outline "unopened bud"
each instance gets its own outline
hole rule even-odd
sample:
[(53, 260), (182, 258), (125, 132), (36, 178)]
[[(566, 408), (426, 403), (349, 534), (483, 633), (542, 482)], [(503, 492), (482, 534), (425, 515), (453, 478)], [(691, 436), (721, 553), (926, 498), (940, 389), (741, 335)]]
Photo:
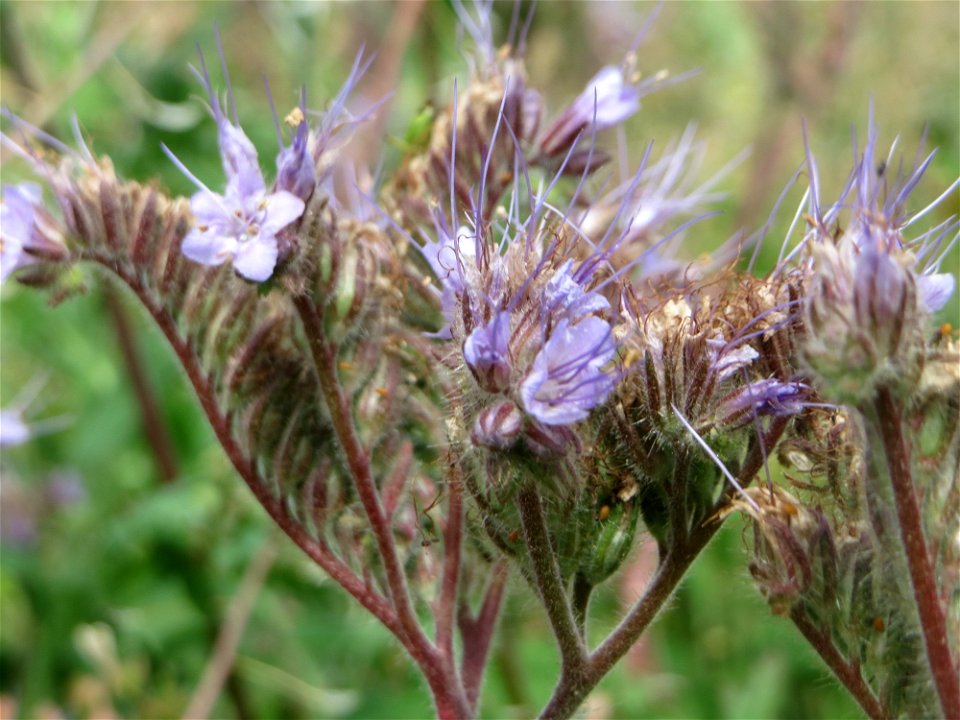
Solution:
[(920, 371), (919, 350), (925, 317), (918, 303), (914, 276), (892, 253), (869, 250), (859, 252), (850, 242), (839, 247), (823, 246), (815, 253), (816, 275), (807, 307), (807, 319), (810, 332), (803, 352), (807, 363), (821, 380), (820, 389), (831, 399), (855, 403), (872, 392), (876, 382), (892, 380), (912, 382)]
[(512, 402), (504, 401), (481, 411), (477, 418), (470, 438), (474, 445), (499, 450), (506, 450), (514, 445), (522, 428), (522, 416), (519, 410)]
[(567, 426), (560, 426), (546, 425), (536, 422), (531, 422), (525, 433), (525, 442), (528, 449), (535, 455), (545, 458), (551, 458), (566, 455), (569, 451), (579, 452), (582, 448), (577, 434)]
[(632, 548), (636, 529), (640, 515), (640, 506), (638, 502), (617, 503), (612, 509), (606, 505), (602, 506), (596, 521), (601, 527), (594, 542), (585, 555), (580, 571), (591, 585), (596, 586), (605, 580), (621, 566)]

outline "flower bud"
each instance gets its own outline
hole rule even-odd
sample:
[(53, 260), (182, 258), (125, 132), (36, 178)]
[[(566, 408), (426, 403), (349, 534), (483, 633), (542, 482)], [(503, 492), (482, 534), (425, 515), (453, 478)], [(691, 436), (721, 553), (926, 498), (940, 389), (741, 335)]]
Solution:
[(611, 509), (608, 505), (601, 506), (600, 515), (596, 521), (600, 526), (600, 530), (589, 550), (585, 554), (579, 571), (591, 585), (596, 586), (605, 580), (619, 568), (628, 556), (632, 548), (636, 529), (640, 515), (640, 502), (632, 501), (625, 503), (618, 503)]
[(522, 416), (519, 410), (512, 402), (505, 401), (482, 410), (477, 417), (471, 437), (473, 445), (499, 450), (506, 450), (514, 445), (522, 428)]
[(566, 426), (545, 425), (537, 422), (531, 422), (527, 427), (524, 438), (527, 449), (535, 455), (544, 458), (554, 458), (566, 455), (569, 451), (581, 452), (582, 446), (575, 432)]
[(924, 313), (918, 302), (914, 274), (903, 267), (897, 254), (869, 249), (860, 252), (846, 237), (839, 248), (825, 244), (815, 249), (815, 273), (807, 305), (807, 323), (810, 331), (804, 351), (805, 360), (821, 381), (821, 388), (830, 398), (853, 403), (870, 394), (876, 382), (895, 379), (912, 383), (921, 369), (919, 352), (924, 324)]
[(508, 346), (510, 335), (510, 313), (505, 311), (499, 313), (487, 324), (474, 329), (464, 342), (464, 357), (479, 385), (487, 391), (495, 393), (503, 391), (509, 386), (511, 367), (508, 356)]

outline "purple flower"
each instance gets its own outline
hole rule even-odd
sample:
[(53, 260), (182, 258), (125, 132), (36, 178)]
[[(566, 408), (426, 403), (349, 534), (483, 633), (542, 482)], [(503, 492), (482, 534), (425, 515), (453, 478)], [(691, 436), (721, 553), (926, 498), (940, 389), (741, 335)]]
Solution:
[(942, 309), (954, 292), (956, 280), (950, 273), (935, 273), (933, 274), (917, 276), (916, 281), (919, 297), (922, 306), (927, 313), (935, 313)]
[(226, 117), (214, 92), (205, 65), (201, 62), (203, 73), (198, 75), (208, 91), (218, 130), (218, 139), (227, 185), (223, 195), (215, 193), (198, 180), (173, 154), (167, 151), (172, 160), (201, 189), (191, 197), (191, 208), (198, 224), (183, 239), (182, 252), (190, 259), (205, 265), (219, 265), (229, 258), (240, 275), (257, 282), (266, 281), (272, 274), (279, 256), (278, 233), (301, 216), (305, 207), (304, 200), (285, 190), (267, 193), (256, 150), (241, 128)]
[(30, 427), (25, 421), (21, 409), (5, 409), (0, 411), (0, 447), (11, 447), (21, 445), (28, 441), (32, 435)]
[(766, 378), (749, 384), (738, 389), (722, 401), (717, 414), (723, 424), (728, 425), (741, 420), (750, 421), (755, 414), (780, 416), (797, 414), (803, 411), (807, 388), (803, 383), (791, 382), (782, 382), (773, 378)]
[(615, 386), (613, 376), (601, 369), (614, 358), (616, 345), (609, 323), (597, 317), (588, 317), (572, 326), (567, 319), (560, 320), (532, 363), (530, 370), (520, 386), (520, 393), (525, 410), (545, 425), (563, 425), (579, 421), (587, 417), (590, 410), (603, 402)]
[(296, 131), (290, 145), (282, 148), (277, 158), (277, 189), (287, 191), (304, 200), (309, 200), (317, 184), (315, 162), (309, 147), (310, 133), (309, 124), (305, 119), (306, 107), (305, 94), (301, 94), (301, 105), (288, 116), (287, 122), (295, 125)]
[(42, 205), (42, 192), (38, 185), (31, 183), (25, 183), (16, 185), (6, 185), (3, 189), (3, 202), (0, 206), (0, 282), (4, 281), (13, 271), (33, 261), (25, 250), (31, 245), (37, 211)]
[(482, 387), (491, 392), (499, 392), (505, 390), (509, 385), (511, 370), (508, 354), (508, 346), (510, 338), (510, 313), (502, 310), (490, 322), (473, 330), (464, 343), (464, 358)]
[(608, 310), (610, 306), (606, 298), (595, 292), (586, 292), (581, 285), (575, 280), (572, 270), (573, 260), (568, 258), (548, 282), (544, 291), (543, 306), (545, 312), (557, 319), (564, 318), (570, 322), (575, 323), (593, 313)]
[(236, 272), (251, 280), (261, 283), (272, 275), (278, 256), (277, 233), (302, 215), (305, 205), (304, 201), (285, 190), (270, 194), (264, 192), (262, 178), (257, 170), (260, 188), (256, 190), (256, 184), (251, 176), (231, 178), (223, 196), (203, 189), (191, 198), (191, 209), (199, 224), (184, 239), (182, 248), (185, 256), (201, 264), (218, 265), (231, 257)]
[(569, 149), (577, 135), (582, 132), (600, 131), (617, 125), (639, 110), (641, 97), (644, 93), (640, 87), (627, 83), (622, 69), (612, 66), (607, 66), (600, 70), (588, 84), (586, 88), (557, 118), (546, 132), (540, 143), (541, 151), (548, 156), (556, 155)]

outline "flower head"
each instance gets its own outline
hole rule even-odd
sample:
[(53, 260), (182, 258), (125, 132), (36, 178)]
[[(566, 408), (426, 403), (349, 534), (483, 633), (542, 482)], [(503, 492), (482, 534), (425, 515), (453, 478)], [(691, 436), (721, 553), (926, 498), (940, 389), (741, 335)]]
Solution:
[[(810, 331), (803, 350), (806, 362), (832, 397), (851, 402), (872, 391), (874, 384), (885, 380), (910, 383), (920, 371), (924, 329), (932, 314), (944, 306), (956, 284), (952, 274), (938, 272), (942, 254), (937, 250), (951, 233), (956, 234), (958, 224), (952, 220), (909, 240), (905, 231), (956, 188), (958, 181), (932, 205), (911, 215), (905, 209), (906, 200), (933, 158), (933, 152), (906, 177), (880, 180), (875, 159), (877, 133), (871, 117), (866, 146), (851, 174), (844, 192), (834, 205), (822, 206), (815, 159), (808, 148), (807, 164), (810, 181), (810, 228), (802, 242), (807, 250), (805, 312)], [(846, 229), (839, 230), (839, 215), (850, 207)], [(892, 165), (889, 157), (883, 166)]]

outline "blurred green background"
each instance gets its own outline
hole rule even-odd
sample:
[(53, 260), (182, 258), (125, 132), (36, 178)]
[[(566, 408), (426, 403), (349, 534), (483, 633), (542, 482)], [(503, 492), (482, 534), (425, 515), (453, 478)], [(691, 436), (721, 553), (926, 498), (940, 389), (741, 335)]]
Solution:
[[(10, 282), (2, 289), (0, 406), (7, 407), (30, 382), (45, 382), (27, 418), (68, 417), (70, 426), (3, 453), (0, 560), (0, 717), (173, 717), (182, 715), (195, 690), (228, 607), (250, 565), (266, 571), (229, 680), (212, 713), (216, 717), (306, 717), (415, 718), (430, 715), (429, 697), (390, 636), (274, 532), (219, 450), (163, 340), (126, 296), (97, 288), (50, 311), (43, 296)], [(448, 101), (454, 76), (467, 76), (449, 3), (77, 3), (1, 2), (2, 103), (64, 139), (74, 111), (94, 152), (111, 156), (121, 176), (156, 181), (177, 194), (193, 189), (158, 149), (163, 141), (215, 188), (221, 176), (213, 126), (196, 97), (201, 92), (187, 69), (198, 45), (214, 56), (213, 26), (220, 27), (243, 125), (269, 162), (277, 145), (260, 75), (266, 75), (283, 114), (305, 82), (313, 107), (322, 107), (336, 92), (361, 44), (380, 53), (359, 95), (373, 98), (394, 91), (385, 131), (398, 137), (426, 100)], [(914, 207), (937, 196), (960, 173), (959, 4), (667, 3), (638, 56), (643, 71), (703, 69), (693, 80), (649, 97), (627, 128), (628, 154), (636, 162), (651, 139), (661, 146), (693, 121), (709, 146), (703, 178), (749, 145), (754, 152), (724, 184), (726, 212), (691, 233), (692, 253), (707, 251), (742, 227), (757, 229), (803, 156), (800, 117), (807, 117), (827, 199), (837, 192), (851, 166), (851, 127), (864, 137), (869, 99), (874, 98), (883, 148), (899, 132), (909, 161), (924, 129), (940, 153), (916, 195)], [(860, 714), (787, 621), (772, 616), (746, 575), (741, 522), (734, 519), (702, 557), (656, 627), (590, 698), (589, 717), (854, 717)], [(573, 97), (602, 64), (619, 61), (651, 7), (643, 3), (541, 3), (533, 24), (527, 62), (531, 84), (544, 92), (551, 112)], [(547, 697), (558, 670), (552, 641), (532, 595), (515, 581), (483, 695), (484, 717), (528, 717)], [(169, 437), (165, 466), (148, 437), (120, 337), (124, 321)], [(653, 559), (645, 547), (593, 606), (597, 629), (612, 626), (622, 602), (635, 595)], [(772, 231), (761, 262), (771, 264), (800, 192), (795, 190)], [(5, 154), (2, 169), (5, 184), (26, 177), (25, 167)], [(955, 193), (931, 221), (960, 211)], [(943, 317), (960, 326), (956, 296)], [(387, 145), (386, 166), (397, 163), (399, 151)], [(510, 5), (496, 8), (503, 22)]]

